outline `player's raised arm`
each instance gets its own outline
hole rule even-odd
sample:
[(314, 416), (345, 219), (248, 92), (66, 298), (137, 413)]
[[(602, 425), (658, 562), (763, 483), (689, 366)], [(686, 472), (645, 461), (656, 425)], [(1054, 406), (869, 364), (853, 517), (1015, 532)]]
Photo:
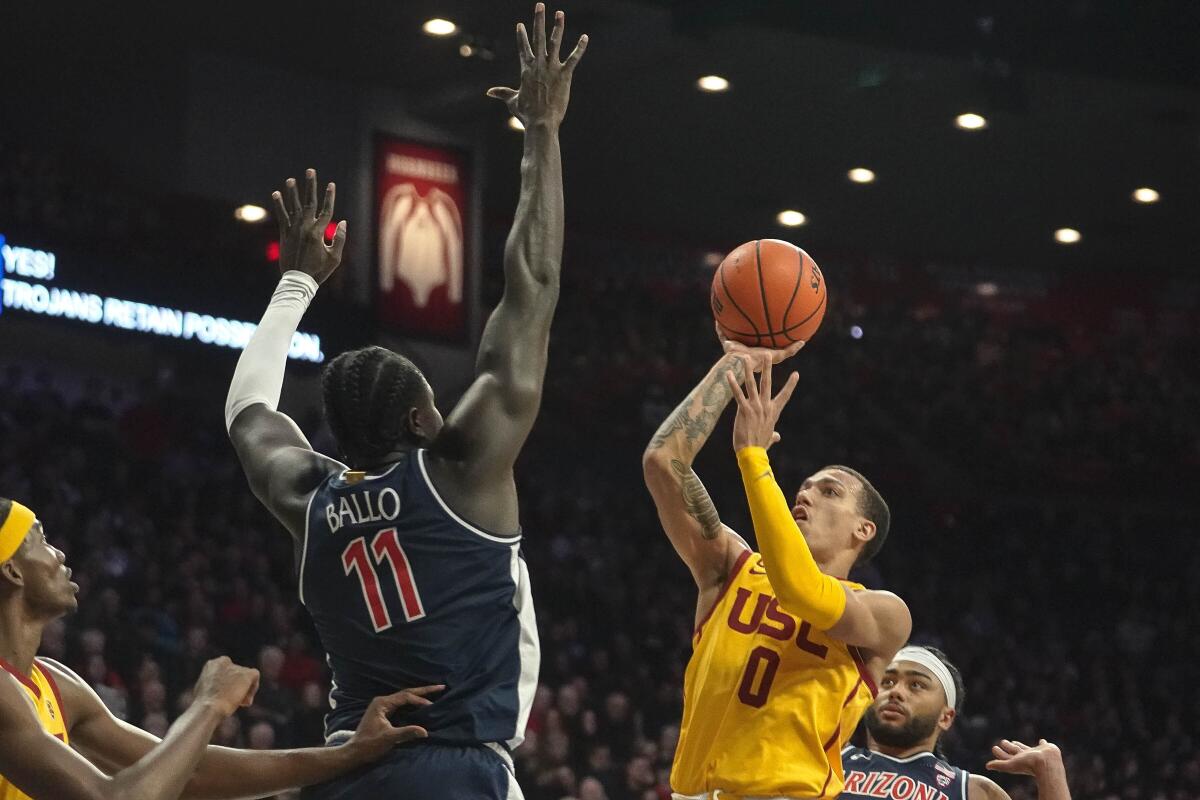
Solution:
[[(725, 535), (729, 530), (721, 522), (718, 511), (693, 466), (694, 459), (708, 439), (721, 415), (733, 396), (726, 375), (740, 384), (745, 378), (748, 361), (728, 351), (714, 365), (700, 382), (671, 413), (657, 430), (643, 453), (643, 474), (665, 532), (702, 590), (721, 585), (744, 545), (740, 537)], [(795, 354), (804, 344), (798, 341), (786, 350), (745, 349), (741, 351), (776, 362)]]
[(535, 12), (532, 44), (522, 23), (516, 27), (521, 69), (520, 88), (490, 88), (487, 95), (502, 100), (525, 127), (519, 202), (504, 253), (505, 287), (503, 297), (484, 327), (476, 364), (477, 378), (449, 417), (433, 450), (439, 489), (447, 489), (453, 502), (470, 520), (512, 531), (517, 528), (515, 495), (511, 499), (512, 467), (532, 427), (539, 408), (547, 362), (549, 333), (558, 298), (564, 229), (564, 204), (558, 131), (568, 106), (573, 73), (587, 46), (587, 36), (582, 36), (565, 61), (560, 60), (560, 45), (564, 34), (565, 16), (557, 11), (554, 27), (547, 42), (544, 4), (538, 3)]
[(835, 576), (822, 573), (771, 470), (767, 450), (778, 438), (775, 427), (799, 380), (798, 372), (792, 374), (778, 395), (772, 395), (771, 364), (763, 361), (761, 381), (747, 380), (744, 393), (732, 375), (725, 376), (738, 406), (734, 427), (734, 446), (748, 499), (756, 535), (770, 583), (781, 606), (845, 643), (860, 646), (889, 659), (907, 639), (911, 630), (911, 617), (902, 599), (886, 591), (848, 591)]
[(280, 231), (280, 260), (281, 278), (264, 315), (241, 356), (232, 379), (225, 410), (227, 429), (254, 494), (299, 541), (304, 531), (305, 499), (327, 473), (340, 468), (336, 461), (316, 453), (293, 420), (277, 410), (292, 338), (319, 285), (339, 266), (347, 232), (345, 220), (339, 223), (331, 246), (325, 243), (324, 232), (333, 215), (336, 188), (332, 182), (327, 186), (323, 203), (318, 210), (316, 171), (308, 169), (303, 201), (294, 178), (288, 179), (284, 192), (275, 191), (272, 196)]

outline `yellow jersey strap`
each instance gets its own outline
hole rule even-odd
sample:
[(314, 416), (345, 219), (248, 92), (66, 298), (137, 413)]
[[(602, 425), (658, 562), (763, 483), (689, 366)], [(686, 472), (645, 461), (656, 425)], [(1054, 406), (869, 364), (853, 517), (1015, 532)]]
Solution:
[[(43, 718), (40, 710), (47, 703), (42, 684), (49, 688), (53, 699), (53, 704), (64, 731), (68, 729), (64, 705), (56, 682), (49, 670), (43, 667), (35, 660), (33, 667), (33, 676), (26, 675), (12, 664), (0, 657), (0, 668), (12, 675), (30, 695), (38, 712), (39, 719)], [(57, 738), (66, 741), (66, 734), (56, 734)]]

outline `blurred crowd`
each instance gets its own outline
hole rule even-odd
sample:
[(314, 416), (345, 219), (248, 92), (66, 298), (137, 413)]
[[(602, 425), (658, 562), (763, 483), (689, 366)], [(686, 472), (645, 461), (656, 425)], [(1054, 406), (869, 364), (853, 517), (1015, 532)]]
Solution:
[[(914, 613), (914, 640), (938, 645), (962, 668), (967, 688), (966, 707), (944, 744), (951, 760), (979, 772), (996, 738), (1049, 739), (1063, 747), (1075, 798), (1177, 800), (1200, 797), (1200, 701), (1190, 690), (1200, 651), (1191, 627), (1199, 604), (1194, 485), (1200, 469), (1200, 363), (1195, 326), (1147, 309), (1090, 324), (992, 308), (977, 297), (924, 285), (918, 298), (900, 282), (865, 302), (848, 270), (820, 334), (792, 363), (802, 377), (771, 456), (786, 490), (825, 463), (847, 463), (867, 473), (893, 506), (893, 533), (881, 556), (854, 578), (901, 593)], [(702, 252), (571, 238), (542, 414), (518, 466), (525, 540), (543, 648), (543, 667), (525, 744), (514, 755), (529, 800), (666, 800), (696, 599), (694, 585), (662, 534), (640, 475), (640, 453), (657, 426), (719, 356), (706, 299), (713, 266)], [(296, 596), (292, 542), (249, 494), (219, 421), (224, 384), (169, 379), (138, 387), (11, 364), (0, 366), (0, 492), (37, 508), (51, 541), (66, 551), (80, 586), (81, 611), (48, 631), (41, 651), (77, 669), (117, 715), (160, 735), (186, 704), (203, 661), (223, 653), (263, 671), (257, 702), (220, 727), (217, 743), (258, 748), (319, 744), (330, 679), (319, 644)], [(752, 538), (725, 419), (696, 463), (727, 524)], [(1015, 799), (1034, 797), (1031, 781), (1002, 778)], [(488, 268), (485, 303), (499, 296), (500, 270)]]

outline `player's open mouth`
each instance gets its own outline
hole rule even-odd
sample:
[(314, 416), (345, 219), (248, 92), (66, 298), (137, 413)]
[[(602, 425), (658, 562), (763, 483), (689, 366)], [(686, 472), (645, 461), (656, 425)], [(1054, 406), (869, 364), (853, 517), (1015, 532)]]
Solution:
[(808, 521), (808, 514), (806, 509), (802, 506), (796, 506), (793, 510), (793, 517), (798, 521)]

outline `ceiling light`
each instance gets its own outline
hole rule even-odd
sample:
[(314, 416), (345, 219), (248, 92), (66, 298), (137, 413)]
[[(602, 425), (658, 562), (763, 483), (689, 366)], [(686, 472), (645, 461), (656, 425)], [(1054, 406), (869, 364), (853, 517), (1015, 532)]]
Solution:
[(469, 58), (475, 55), (475, 49), (472, 45), (464, 43), (465, 44), (460, 45), (459, 54), (464, 58)]
[(964, 113), (957, 116), (954, 123), (961, 129), (968, 130), (979, 130), (985, 128), (988, 124), (986, 119), (981, 115), (974, 113)]
[(783, 210), (777, 216), (777, 220), (779, 224), (789, 227), (795, 227), (803, 225), (807, 222), (806, 216), (798, 210)]
[(988, 297), (996, 296), (999, 292), (999, 288), (997, 284), (993, 282), (982, 282), (975, 285), (976, 292), (979, 296)]
[(698, 79), (697, 84), (702, 91), (714, 93), (727, 91), (730, 84), (726, 78), (716, 75), (707, 75)]
[(1144, 204), (1150, 204), (1158, 202), (1160, 198), (1159, 192), (1152, 188), (1146, 187), (1141, 187), (1134, 191), (1132, 197), (1136, 202)]
[(516, 131), (524, 131), (525, 127), (520, 119), (515, 116), (510, 116), (508, 123), (508, 127)]
[(861, 184), (871, 183), (875, 180), (876, 175), (872, 170), (862, 167), (857, 167), (849, 170), (848, 175), (849, 179), (853, 182)]
[(1081, 234), (1078, 230), (1071, 228), (1061, 228), (1055, 231), (1054, 237), (1057, 242), (1064, 244), (1073, 244), (1079, 242), (1082, 238)]
[(852, 338), (857, 340), (863, 338), (863, 330), (859, 325), (854, 325), (849, 329), (849, 333)]
[(234, 215), (236, 219), (245, 222), (252, 223), (261, 221), (266, 218), (267, 214), (266, 210), (261, 206), (246, 204), (235, 209)]
[(711, 268), (716, 268), (724, 260), (725, 254), (718, 251), (709, 251), (704, 255), (703, 260), (704, 265)]
[(458, 29), (457, 25), (451, 21), (439, 18), (435, 18), (426, 21), (422, 27), (424, 32), (429, 35), (442, 37), (454, 34)]

